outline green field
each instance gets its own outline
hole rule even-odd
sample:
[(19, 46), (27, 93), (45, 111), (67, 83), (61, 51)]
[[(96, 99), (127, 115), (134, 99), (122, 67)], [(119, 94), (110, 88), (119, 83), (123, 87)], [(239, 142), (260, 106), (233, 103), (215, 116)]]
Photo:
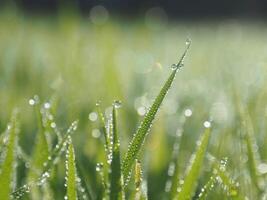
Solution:
[[(49, 156), (72, 122), (78, 120), (78, 127), (71, 137), (75, 152), (77, 173), (87, 187), (93, 199), (102, 199), (106, 192), (101, 179), (107, 179), (104, 135), (100, 118), (97, 112), (96, 102), (101, 101), (101, 107), (106, 117), (110, 118), (113, 100), (120, 100), (123, 105), (117, 111), (118, 134), (120, 139), (121, 161), (125, 156), (128, 145), (142, 120), (143, 116), (158, 94), (164, 83), (172, 72), (171, 65), (178, 62), (186, 47), (185, 42), (188, 37), (193, 41), (184, 62), (184, 66), (178, 71), (172, 86), (162, 104), (137, 158), (141, 162), (142, 174), (141, 193), (151, 199), (183, 199), (178, 192), (168, 192), (168, 186), (170, 182), (177, 184), (178, 191), (185, 189), (180, 183), (186, 180), (190, 157), (202, 143), (197, 141), (205, 131), (203, 122), (211, 121), (211, 134), (202, 165), (198, 162), (196, 177), (189, 189), (191, 198), (197, 199), (202, 190), (207, 193), (207, 199), (267, 199), (267, 55), (267, 28), (264, 22), (235, 20), (160, 22), (141, 19), (129, 21), (110, 18), (102, 25), (93, 24), (88, 16), (83, 18), (73, 15), (62, 15), (50, 17), (26, 16), (12, 11), (2, 11), (0, 15), (0, 108), (0, 153), (0, 176), (1, 184), (12, 184), (11, 193), (28, 182), (33, 182), (29, 192), (22, 195), (21, 199), (63, 199), (67, 192), (71, 192), (71, 180), (65, 188), (65, 154), (61, 155), (59, 162), (51, 167), (50, 177), (40, 186), (36, 183), (43, 165), (43, 160)], [(5, 169), (8, 152), (12, 152), (11, 137), (14, 124), (19, 128), (18, 144), (14, 143), (14, 158), (8, 167), (15, 166), (16, 172), (12, 173), (10, 180), (5, 178)], [(134, 178), (133, 175), (125, 190), (126, 199), (137, 199)], [(18, 110), (18, 116), (11, 124), (11, 131), (6, 130), (14, 109)], [(97, 163), (104, 163), (103, 175), (99, 169)], [(40, 102), (35, 106), (28, 105), (34, 103), (37, 94)], [(173, 151), (174, 142), (179, 144), (179, 150)], [(171, 177), (174, 165), (176, 177)], [(70, 152), (68, 165), (72, 158)]]

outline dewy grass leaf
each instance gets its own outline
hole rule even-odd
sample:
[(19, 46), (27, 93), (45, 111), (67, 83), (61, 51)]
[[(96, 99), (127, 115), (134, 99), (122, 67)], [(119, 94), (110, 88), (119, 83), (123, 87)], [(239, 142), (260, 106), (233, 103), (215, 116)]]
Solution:
[(66, 179), (67, 191), (67, 195), (66, 195), (68, 200), (77, 200), (76, 180), (76, 171), (75, 158), (74, 149), (71, 138), (70, 139), (70, 135), (68, 141), (69, 142), (68, 149), (66, 155), (66, 172), (67, 176)]
[(141, 124), (130, 143), (128, 150), (125, 157), (124, 156), (123, 165), (123, 174), (125, 186), (127, 184), (129, 180), (132, 167), (137, 156), (145, 139), (146, 135), (147, 135), (150, 128), (151, 127), (156, 114), (161, 104), (172, 84), (176, 74), (179, 69), (183, 66), (183, 62), (191, 43), (189, 40), (186, 44), (187, 46), (178, 64), (173, 64), (172, 66), (172, 70), (173, 70), (171, 74), (163, 86), (158, 95), (155, 99), (152, 105), (147, 113), (144, 118)]
[(240, 100), (239, 101), (238, 103), (240, 115), (242, 121), (241, 128), (245, 138), (246, 150), (247, 150), (248, 164), (249, 171), (251, 178), (252, 183), (254, 184), (258, 191), (261, 191), (261, 189), (259, 185), (258, 175), (257, 170), (257, 166), (260, 160), (260, 157), (257, 150), (258, 149), (255, 137), (254, 129), (250, 116), (246, 107), (242, 104)]
[[(208, 144), (211, 132), (211, 129), (207, 127), (198, 144), (198, 146), (195, 154), (192, 155), (190, 160), (190, 164), (187, 170), (187, 173), (182, 186), (181, 185), (181, 190), (178, 194), (176, 199), (181, 200), (185, 200), (190, 199), (195, 189), (195, 186), (197, 182), (202, 166), (203, 161)], [(207, 121), (203, 124), (208, 123)]]
[(101, 110), (100, 106), (100, 102), (98, 102), (96, 103), (97, 111), (100, 121), (100, 128), (102, 131), (104, 135), (105, 143), (105, 151), (108, 152), (108, 147), (109, 149), (110, 142), (108, 134), (105, 123), (105, 119), (104, 115)]
[[(181, 128), (177, 133), (175, 139), (175, 141), (173, 145), (172, 155), (172, 159), (169, 165), (168, 170), (168, 179), (165, 186), (165, 191), (167, 192), (168, 198), (173, 199), (177, 194), (177, 189), (179, 180), (178, 157), (180, 147), (181, 139), (183, 132), (183, 131)], [(185, 123), (185, 122), (186, 121), (182, 122)]]
[(206, 184), (201, 188), (201, 192), (199, 194), (197, 199), (199, 200), (203, 200), (207, 199), (207, 197), (210, 192), (214, 187), (216, 183), (216, 179), (213, 174), (208, 180)]
[(68, 129), (62, 140), (57, 144), (51, 153), (48, 157), (46, 161), (43, 163), (43, 167), (41, 175), (39, 176), (37, 180), (33, 180), (33, 181), (26, 184), (12, 192), (12, 197), (16, 199), (19, 199), (34, 186), (36, 185), (40, 185), (39, 186), (45, 183), (48, 177), (49, 179), (50, 175), (50, 172), (55, 164), (58, 162), (59, 158), (65, 151), (67, 146), (68, 138), (71, 134), (72, 135), (77, 128), (78, 124), (78, 121), (74, 121)]
[(121, 166), (120, 149), (120, 143), (118, 135), (117, 124), (117, 108), (120, 107), (120, 102), (116, 101), (113, 103), (112, 116), (112, 144), (112, 158), (111, 165), (110, 184), (110, 200), (119, 200), (124, 199), (123, 182), (121, 170)]
[(147, 198), (142, 189), (142, 172), (141, 165), (140, 161), (136, 160), (135, 167), (135, 190), (134, 195), (135, 193), (134, 197), (135, 195), (134, 199), (137, 200), (142, 200), (147, 199)]
[(17, 125), (17, 114), (15, 111), (12, 116), (10, 125), (8, 125), (8, 143), (5, 152), (5, 157), (3, 162), (2, 165), (0, 173), (0, 199), (2, 200), (6, 200), (10, 199), (10, 195), (12, 187), (13, 179), (14, 173), (13, 175), (16, 159), (16, 155), (15, 157), (16, 152), (17, 140), (17, 132), (18, 134)]
[[(34, 108), (36, 113), (38, 125), (38, 132), (35, 140), (35, 144), (31, 163), (31, 167), (28, 176), (29, 183), (32, 180), (36, 180), (40, 175), (41, 171), (43, 167), (43, 164), (47, 159), (49, 155), (49, 150), (47, 138), (45, 134), (45, 128), (43, 124), (43, 118), (41, 112), (40, 106), (39, 99), (36, 95), (35, 97), (35, 101)], [(38, 188), (36, 188), (31, 192), (32, 198), (36, 199), (40, 198), (38, 190)]]

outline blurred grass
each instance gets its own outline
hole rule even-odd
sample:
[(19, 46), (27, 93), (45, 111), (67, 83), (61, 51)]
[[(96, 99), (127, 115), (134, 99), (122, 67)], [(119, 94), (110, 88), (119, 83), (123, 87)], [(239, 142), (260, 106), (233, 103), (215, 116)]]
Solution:
[[(184, 68), (179, 73), (153, 128), (143, 159), (145, 176), (148, 180), (148, 196), (152, 199), (161, 199), (164, 192), (168, 163), (171, 159), (172, 144), (177, 129), (184, 129), (179, 156), (181, 172), (185, 169), (205, 120), (213, 118), (214, 130), (208, 150), (218, 158), (228, 157), (231, 174), (239, 180), (242, 189), (251, 199), (256, 190), (249, 188), (251, 184), (246, 166), (247, 158), (242, 152), (244, 139), (240, 133), (235, 95), (248, 107), (248, 112), (254, 125), (255, 138), (259, 147), (258, 151), (264, 163), (267, 158), (266, 135), (267, 99), (266, 83), (267, 48), (266, 25), (262, 22), (231, 20), (192, 22), (171, 22), (166, 23), (148, 22), (142, 19), (131, 21), (112, 19), (101, 25), (94, 24), (89, 18), (82, 18), (75, 15), (61, 15), (54, 17), (27, 16), (15, 10), (4, 10), (0, 15), (0, 131), (4, 131), (12, 109), (18, 107), (21, 113), (21, 136), (19, 142), (27, 154), (31, 154), (33, 146), (28, 144), (36, 135), (38, 129), (33, 110), (27, 103), (36, 93), (44, 103), (54, 97), (58, 105), (55, 114), (58, 127), (65, 130), (72, 120), (79, 119), (78, 133), (74, 137), (76, 158), (86, 171), (89, 182), (94, 183), (96, 179), (95, 164), (105, 157), (100, 139), (92, 136), (92, 130), (99, 128), (98, 123), (89, 121), (88, 114), (96, 111), (95, 102), (101, 100), (103, 106), (108, 107), (115, 99), (119, 99), (124, 103), (118, 120), (121, 139), (122, 152), (126, 152), (128, 142), (141, 118), (137, 111), (139, 107), (150, 105), (170, 71), (170, 65), (177, 61), (183, 51), (186, 38), (190, 37), (193, 43)], [(55, 198), (63, 198), (64, 194), (63, 184), (64, 166), (58, 166), (58, 173), (62, 180), (54, 180), (53, 188), (63, 192), (55, 194)], [(183, 127), (180, 126), (180, 119), (186, 108), (192, 109), (193, 114)], [(20, 166), (18, 185), (22, 182), (25, 175), (25, 168)], [(228, 199), (215, 191), (212, 198)], [(94, 191), (100, 190), (100, 184), (91, 184)], [(199, 182), (205, 183), (208, 178), (204, 176)]]

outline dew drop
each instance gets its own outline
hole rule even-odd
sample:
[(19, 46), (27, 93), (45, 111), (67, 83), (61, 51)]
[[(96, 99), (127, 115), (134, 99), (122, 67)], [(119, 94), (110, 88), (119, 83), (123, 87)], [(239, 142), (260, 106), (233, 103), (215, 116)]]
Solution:
[(101, 134), (101, 132), (97, 129), (93, 129), (92, 132), (92, 136), (95, 138), (99, 138)]
[(35, 100), (34, 99), (30, 99), (29, 101), (29, 105), (33, 106), (34, 104), (35, 106)]
[(211, 127), (211, 123), (209, 121), (205, 121), (203, 124), (205, 128), (210, 128)]
[(193, 116), (192, 115), (192, 110), (191, 109), (187, 109), (184, 111), (184, 115), (187, 117)]
[(90, 121), (96, 121), (98, 116), (97, 117), (97, 113), (96, 112), (92, 112), (88, 115), (90, 116), (88, 117)]
[(116, 108), (120, 108), (122, 104), (121, 101), (117, 100), (116, 99), (113, 103), (114, 107)]
[(99, 171), (97, 172), (101, 171), (103, 167), (103, 163), (97, 163), (96, 167), (96, 171)]
[(146, 108), (143, 106), (142, 106), (137, 109), (137, 113), (141, 116), (144, 116), (146, 113)]
[(172, 70), (175, 70), (179, 67), (175, 64), (172, 64), (171, 67)]
[(192, 39), (188, 38), (186, 40), (186, 46), (190, 46), (191, 44), (191, 40)]
[(260, 163), (257, 167), (258, 170), (260, 174), (266, 174), (267, 172), (267, 164), (265, 163)]
[(45, 109), (49, 109), (51, 106), (52, 105), (48, 102), (46, 102), (45, 104), (44, 102), (44, 107)]

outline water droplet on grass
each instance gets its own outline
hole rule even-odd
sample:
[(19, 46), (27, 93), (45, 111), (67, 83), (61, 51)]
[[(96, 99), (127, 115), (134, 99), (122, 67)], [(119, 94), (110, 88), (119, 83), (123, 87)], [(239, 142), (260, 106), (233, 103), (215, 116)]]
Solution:
[(187, 117), (190, 117), (192, 114), (192, 110), (191, 109), (187, 109), (184, 111), (184, 115)]
[(29, 101), (29, 105), (33, 106), (34, 104), (35, 106), (35, 102), (34, 99), (30, 99)]
[(210, 128), (211, 126), (211, 122), (207, 121), (206, 120), (203, 124), (205, 128)]
[(52, 105), (48, 102), (46, 102), (45, 104), (44, 102), (44, 107), (45, 109), (49, 109), (51, 106)]
[(172, 64), (171, 67), (172, 70), (175, 70), (179, 67), (175, 64)]
[(115, 100), (113, 103), (113, 104), (115, 107), (116, 108), (120, 108), (122, 106), (122, 102), (118, 100)]
[(91, 112), (89, 115), (89, 120), (92, 121), (96, 121), (98, 117), (96, 112)]

